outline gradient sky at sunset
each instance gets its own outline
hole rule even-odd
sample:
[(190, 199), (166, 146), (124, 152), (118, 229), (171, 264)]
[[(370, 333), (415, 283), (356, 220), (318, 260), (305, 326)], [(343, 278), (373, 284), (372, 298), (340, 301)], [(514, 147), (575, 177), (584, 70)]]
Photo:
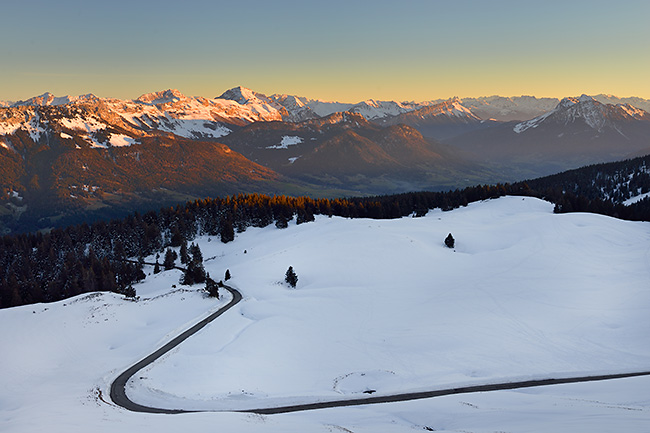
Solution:
[(56, 95), (93, 93), (102, 97), (135, 98), (146, 92), (175, 88), (188, 95), (214, 97), (231, 87), (242, 85), (263, 93), (287, 93), (321, 99), (354, 102), (365, 99), (424, 100), (455, 96), (528, 95), (557, 97), (603, 93), (650, 98), (650, 0), (555, 0), (357, 1), (353, 0), (305, 1), (110, 0), (38, 0), (2, 1), (0, 33), (0, 100), (21, 100), (49, 91)]

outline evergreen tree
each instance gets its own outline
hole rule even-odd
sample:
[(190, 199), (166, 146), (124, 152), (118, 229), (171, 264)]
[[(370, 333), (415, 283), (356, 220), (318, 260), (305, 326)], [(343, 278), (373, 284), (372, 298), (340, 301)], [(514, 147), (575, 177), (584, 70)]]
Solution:
[(205, 282), (206, 278), (205, 270), (203, 264), (202, 254), (198, 245), (192, 243), (189, 249), (192, 255), (192, 257), (187, 264), (187, 268), (181, 280), (181, 284), (191, 285)]
[(219, 232), (222, 243), (226, 243), (234, 240), (235, 233), (232, 220), (229, 218), (223, 218), (220, 222), (220, 232)]
[(187, 242), (185, 241), (181, 243), (180, 252), (180, 260), (182, 264), (186, 264), (190, 261), (188, 253)]
[(165, 270), (170, 270), (174, 268), (177, 255), (170, 247), (166, 251), (163, 264)]
[(288, 227), (288, 222), (287, 218), (283, 215), (279, 215), (277, 219), (275, 224), (277, 228), (283, 229)]
[(219, 299), (219, 287), (217, 283), (207, 274), (205, 282), (205, 290), (208, 292), (209, 296)]
[(294, 271), (292, 266), (290, 266), (286, 272), (285, 275), (285, 282), (286, 282), (293, 288), (295, 288), (297, 284), (298, 278), (295, 272)]
[(153, 272), (155, 274), (157, 274), (161, 272), (160, 266), (157, 258), (156, 260)]
[(192, 243), (189, 249), (189, 251), (191, 255), (191, 260), (196, 264), (202, 264), (203, 260), (202, 253), (200, 249), (199, 245)]
[(224, 280), (227, 281), (231, 278), (231, 275), (229, 270), (228, 268), (225, 272)]
[(172, 237), (171, 235), (170, 243), (172, 247), (176, 247), (181, 246), (184, 242), (183, 236), (182, 236), (178, 227), (175, 227), (172, 232)]
[(135, 298), (136, 296), (136, 291), (130, 283), (129, 285), (122, 289), (121, 289), (120, 293), (129, 298)]
[(449, 233), (444, 242), (447, 247), (450, 248), (454, 248), (455, 244), (455, 240), (452, 235), (453, 234)]
[(194, 262), (189, 262), (181, 278), (180, 283), (184, 285), (191, 285), (195, 283), (194, 276), (196, 272)]

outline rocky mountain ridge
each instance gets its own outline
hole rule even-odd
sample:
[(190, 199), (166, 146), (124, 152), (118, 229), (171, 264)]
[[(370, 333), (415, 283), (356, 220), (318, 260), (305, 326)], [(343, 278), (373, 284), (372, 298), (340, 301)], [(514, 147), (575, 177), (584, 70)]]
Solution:
[(486, 130), (474, 131), (451, 139), (450, 143), (458, 148), (475, 154), (479, 158), (505, 165), (525, 167), (528, 172), (522, 172), (521, 178), (542, 176), (590, 164), (620, 160), (650, 153), (650, 113), (627, 104), (604, 104), (589, 96), (583, 95), (578, 98), (565, 98), (559, 102), (553, 110), (527, 121), (502, 123)]

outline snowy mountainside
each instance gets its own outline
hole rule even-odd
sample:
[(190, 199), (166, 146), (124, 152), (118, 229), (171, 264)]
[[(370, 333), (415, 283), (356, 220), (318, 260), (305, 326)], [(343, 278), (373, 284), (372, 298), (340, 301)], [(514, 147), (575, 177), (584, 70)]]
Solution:
[[(306, 106), (319, 117), (325, 117), (337, 112), (347, 111), (356, 104), (352, 103), (348, 103), (327, 101), (311, 99), (299, 96), (291, 95), (291, 97), (299, 101), (302, 105)], [(273, 95), (270, 97), (278, 102), (283, 99), (285, 99), (287, 95)]]
[(554, 189), (569, 193), (586, 200), (600, 200), (616, 204), (623, 204), (628, 205), (644, 199), (650, 192), (650, 154), (645, 156), (621, 161), (592, 165), (528, 181), (529, 187), (542, 191), (546, 189)]
[(471, 152), (479, 158), (513, 167), (522, 171), (517, 175), (518, 179), (540, 177), (591, 164), (615, 161), (647, 154), (650, 149), (650, 114), (644, 111), (629, 105), (602, 104), (586, 94), (578, 98), (568, 97), (559, 102), (554, 109), (528, 121), (503, 123), (489, 128), (471, 132), (452, 138), (449, 143), (463, 150)]
[[(140, 136), (161, 133), (171, 133), (182, 137), (196, 139), (216, 139), (228, 134), (233, 128), (259, 121), (277, 121), (281, 120), (296, 121), (317, 117), (308, 108), (297, 104), (288, 98), (284, 101), (287, 107), (249, 89), (240, 87), (227, 91), (220, 98), (187, 97), (177, 90), (173, 89), (143, 95), (134, 100), (123, 100), (107, 98), (98, 98), (93, 95), (55, 97), (49, 93), (13, 104), (11, 108), (36, 107), (36, 109), (25, 113), (28, 117), (19, 123), (26, 125), (38, 123), (39, 107), (62, 107), (60, 118), (64, 117), (68, 111), (75, 111), (75, 122), (90, 122), (95, 124), (97, 128), (108, 131), (113, 127), (128, 129), (131, 134), (130, 138), (135, 139)], [(0, 119), (0, 129), (6, 137), (6, 131), (15, 132), (16, 121), (7, 122)], [(100, 117), (103, 126), (91, 119)], [(18, 126), (18, 129), (30, 130), (28, 126)], [(64, 107), (78, 107), (77, 111)], [(121, 117), (122, 121), (116, 121), (117, 117)]]
[(61, 97), (57, 97), (49, 92), (43, 93), (45, 94), (30, 98), (24, 101), (19, 101), (10, 105), (17, 107), (22, 106), (55, 106), (68, 104), (76, 102), (98, 101), (98, 98), (92, 94), (89, 94), (77, 96), (66, 95)]
[(490, 121), (483, 121), (469, 109), (457, 98), (454, 98), (449, 100), (404, 112), (395, 116), (387, 116), (375, 119), (374, 122), (379, 125), (384, 126), (403, 124), (410, 126), (416, 129), (425, 136), (440, 140), (442, 140), (474, 130), (491, 126), (496, 122)]
[(502, 97), (496, 96), (473, 98), (462, 98), (461, 103), (482, 119), (494, 119), (500, 121), (527, 120), (538, 116), (553, 109), (558, 104), (559, 100), (554, 98), (538, 98), (531, 96)]
[(371, 99), (357, 103), (347, 111), (358, 113), (362, 115), (368, 120), (372, 120), (389, 116), (395, 116), (410, 111), (411, 111), (415, 108), (411, 105), (392, 101), (378, 101)]
[(275, 103), (285, 108), (288, 114), (284, 116), (286, 121), (297, 122), (322, 117), (322, 116), (316, 113), (309, 105), (304, 102), (303, 98), (292, 95), (281, 95), (275, 94), (267, 97)]
[[(531, 120), (519, 123), (512, 129), (517, 133), (521, 133), (531, 128), (536, 128), (543, 123), (553, 123), (566, 125), (578, 122), (583, 122), (591, 128), (599, 132), (607, 127), (619, 130), (615, 122), (642, 121), (650, 122), (650, 114), (642, 110), (626, 104), (613, 105), (600, 103), (595, 98), (585, 95), (583, 95), (578, 98), (567, 97), (562, 100), (553, 110)], [(618, 131), (623, 135), (625, 133)]]
[(614, 95), (604, 94), (599, 94), (597, 95), (593, 95), (593, 98), (602, 103), (607, 104), (617, 105), (622, 104), (620, 105), (628, 104), (636, 108), (642, 109), (647, 112), (650, 112), (650, 100), (642, 98), (636, 97), (618, 97)]
[[(415, 401), (323, 410), (273, 416), (234, 413), (227, 410), (288, 403), (434, 389), (515, 380), (647, 369), (650, 356), (648, 315), (650, 311), (647, 262), (648, 225), (588, 214), (553, 215), (552, 204), (531, 198), (509, 197), (477, 203), (448, 212), (432, 211), (424, 217), (380, 220), (319, 217), (310, 224), (290, 223), (288, 229), (249, 228), (226, 245), (207, 237), (197, 238), (207, 271), (217, 279), (228, 269), (233, 276), (229, 283), (243, 292), (244, 300), (155, 364), (136, 374), (127, 391), (134, 401), (155, 406), (214, 411), (181, 415), (137, 415), (111, 405), (108, 389), (113, 378), (227, 301), (206, 299), (201, 286), (179, 286), (180, 271), (172, 270), (154, 274), (151, 266), (146, 266), (147, 280), (135, 286), (140, 299), (134, 302), (108, 293), (85, 294), (65, 301), (0, 310), (1, 335), (0, 430), (9, 433), (50, 430), (53, 425), (70, 433), (152, 430), (164, 433), (190, 428), (262, 433), (355, 431), (403, 433), (417, 431), (577, 431), (600, 433), (615, 431), (644, 432), (650, 422), (649, 378), (642, 378), (461, 395)], [(290, 289), (282, 280), (289, 265), (298, 275), (297, 289)], [(443, 239), (451, 232), (456, 239), (455, 251), (444, 246)]]

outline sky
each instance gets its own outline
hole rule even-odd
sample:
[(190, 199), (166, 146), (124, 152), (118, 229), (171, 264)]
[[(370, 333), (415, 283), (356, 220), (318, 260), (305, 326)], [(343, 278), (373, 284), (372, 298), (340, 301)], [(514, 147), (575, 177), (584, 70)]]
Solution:
[(621, 97), (636, 96), (650, 99), (650, 2), (646, 0), (516, 0), (408, 0), (250, 1), (162, 0), (26, 0), (18, 1), (0, 0), (0, 100), (15, 101), (50, 92), (58, 96), (92, 93), (101, 97), (132, 99), (149, 92), (175, 88), (189, 96), (217, 97), (227, 89), (240, 85), (265, 94), (285, 93), (332, 101), (355, 102), (367, 99), (420, 101), (452, 97), (505, 96), (532, 95), (540, 97), (559, 97), (606, 93)]

